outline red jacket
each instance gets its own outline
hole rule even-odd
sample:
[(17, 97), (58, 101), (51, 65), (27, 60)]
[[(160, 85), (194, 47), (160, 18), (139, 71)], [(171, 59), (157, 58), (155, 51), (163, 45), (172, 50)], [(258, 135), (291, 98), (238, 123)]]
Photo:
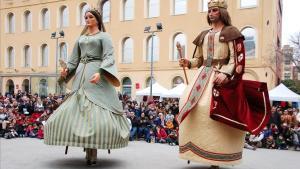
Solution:
[(162, 128), (160, 130), (156, 132), (156, 135), (157, 139), (166, 139), (168, 135), (167, 135), (166, 131)]

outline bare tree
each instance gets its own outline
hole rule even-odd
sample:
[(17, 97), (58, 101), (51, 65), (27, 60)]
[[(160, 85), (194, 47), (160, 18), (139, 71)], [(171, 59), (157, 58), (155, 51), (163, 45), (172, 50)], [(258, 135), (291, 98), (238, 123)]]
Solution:
[(291, 47), (292, 45), (293, 49), (292, 53), (287, 53), (286, 57), (287, 56), (288, 56), (294, 64), (298, 70), (299, 72), (300, 70), (300, 32), (299, 32), (294, 35), (290, 37)]

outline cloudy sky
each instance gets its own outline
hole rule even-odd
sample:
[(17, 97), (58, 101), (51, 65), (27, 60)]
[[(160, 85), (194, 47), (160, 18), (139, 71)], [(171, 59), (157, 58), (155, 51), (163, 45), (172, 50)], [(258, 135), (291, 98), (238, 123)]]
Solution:
[(283, 0), (283, 7), (282, 30), (282, 45), (289, 44), (289, 40), (291, 35), (293, 35), (298, 32), (300, 32), (300, 16), (299, 18), (300, 12), (300, 0)]

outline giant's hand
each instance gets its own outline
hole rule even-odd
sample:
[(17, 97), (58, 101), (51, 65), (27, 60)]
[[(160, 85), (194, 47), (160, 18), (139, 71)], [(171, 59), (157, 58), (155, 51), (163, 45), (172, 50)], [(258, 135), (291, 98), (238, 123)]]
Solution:
[(66, 68), (62, 68), (61, 72), (61, 76), (64, 78), (66, 78), (66, 77), (68, 73), (68, 69)]
[(91, 78), (90, 82), (95, 84), (99, 82), (100, 78), (100, 73), (95, 73)]
[(188, 59), (182, 58), (179, 60), (179, 66), (182, 67), (188, 67), (190, 63), (190, 61)]
[(216, 73), (215, 76), (214, 83), (218, 85), (226, 84), (229, 80), (228, 79), (227, 75), (223, 73)]

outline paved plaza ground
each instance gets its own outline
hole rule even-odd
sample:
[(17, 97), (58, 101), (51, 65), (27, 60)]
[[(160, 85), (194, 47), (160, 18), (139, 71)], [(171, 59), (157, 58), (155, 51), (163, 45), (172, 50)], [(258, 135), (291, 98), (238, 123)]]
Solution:
[[(104, 169), (207, 169), (209, 166), (198, 163), (192, 163), (188, 165), (186, 161), (178, 158), (178, 146), (170, 146), (166, 144), (153, 144), (142, 141), (138, 141), (130, 142), (129, 146), (125, 149), (113, 150), (110, 155), (104, 150), (99, 150), (97, 165), (90, 167), (86, 166), (84, 158), (85, 155), (81, 148), (69, 147), (69, 151), (68, 155), (64, 155), (64, 147), (58, 146), (48, 146), (44, 144), (42, 140), (30, 138), (20, 138), (8, 140), (6, 139), (0, 138), (0, 169), (83, 169), (87, 168)], [(255, 151), (245, 149), (243, 156), (244, 156), (242, 164), (235, 166), (224, 166), (220, 169), (300, 169), (300, 151), (284, 150), (274, 150), (258, 149)]]

